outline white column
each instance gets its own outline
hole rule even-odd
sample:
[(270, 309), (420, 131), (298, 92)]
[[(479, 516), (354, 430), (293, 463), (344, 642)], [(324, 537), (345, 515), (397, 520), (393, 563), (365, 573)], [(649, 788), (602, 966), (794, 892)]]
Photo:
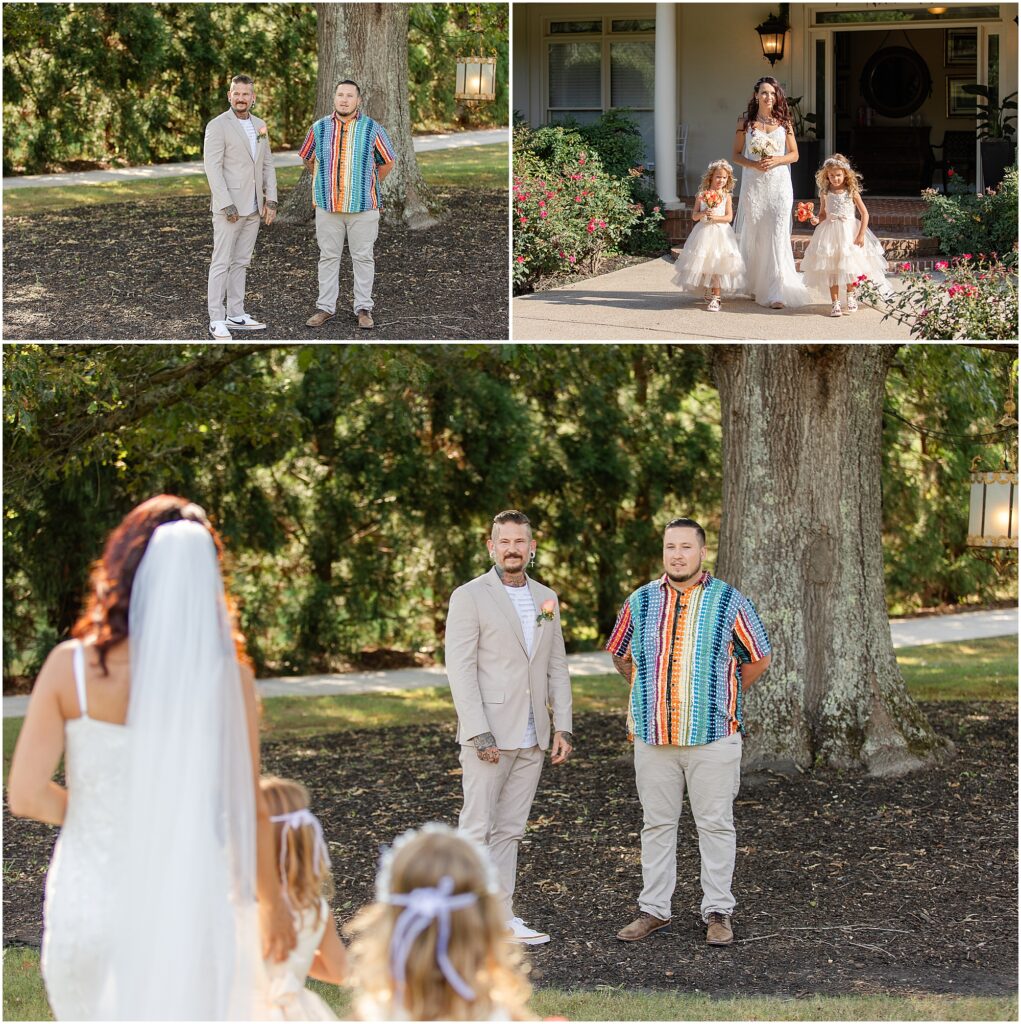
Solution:
[(679, 209), (683, 206), (677, 194), (677, 164), (676, 141), (678, 120), (677, 114), (676, 8), (674, 3), (656, 3), (655, 45), (654, 126), (655, 134), (655, 179), (656, 189), (666, 209)]

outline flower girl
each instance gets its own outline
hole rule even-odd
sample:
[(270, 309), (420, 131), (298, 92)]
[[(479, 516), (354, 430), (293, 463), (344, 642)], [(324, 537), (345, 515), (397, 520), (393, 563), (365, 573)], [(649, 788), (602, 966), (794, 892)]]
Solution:
[(376, 880), (376, 902), (364, 909), (345, 929), (356, 936), (351, 946), (354, 1018), (364, 1020), (455, 1020), (498, 1021), (532, 1019), (526, 1005), (531, 991), (522, 971), (519, 947), (510, 940), (500, 902), (497, 878), (485, 851), (444, 824), (432, 823), (398, 837), (382, 857)]
[[(820, 215), (810, 217), (810, 223), (817, 228), (801, 260), (801, 269), (806, 285), (814, 289), (828, 287), (832, 304), (830, 316), (839, 318), (842, 314), (839, 298), (840, 285), (846, 286), (846, 313), (853, 313), (859, 308), (853, 292), (862, 279), (869, 278), (885, 289), (887, 262), (882, 245), (868, 228), (869, 216), (860, 194), (860, 179), (842, 154), (835, 154), (825, 160), (816, 177), (821, 199)], [(860, 222), (855, 216), (855, 209), (861, 216)]]
[(732, 294), (743, 290), (745, 269), (737, 239), (731, 224), (733, 217), (732, 193), (734, 186), (733, 168), (728, 161), (721, 159), (710, 164), (702, 179), (693, 217), (695, 224), (676, 262), (673, 281), (684, 290), (695, 291), (703, 289), (709, 312), (719, 312), (721, 308), (721, 291)]
[(323, 892), (332, 890), (329, 857), (319, 821), (309, 810), (309, 798), (305, 787), (296, 782), (274, 777), (264, 777), (259, 783), (271, 814), (284, 896), (294, 915), (297, 945), (282, 963), (265, 961), (266, 983), (264, 1018), (272, 1020), (336, 1020), (336, 1016), (318, 995), (305, 987), (306, 975), (338, 985), (344, 982), (346, 974), (345, 952)]

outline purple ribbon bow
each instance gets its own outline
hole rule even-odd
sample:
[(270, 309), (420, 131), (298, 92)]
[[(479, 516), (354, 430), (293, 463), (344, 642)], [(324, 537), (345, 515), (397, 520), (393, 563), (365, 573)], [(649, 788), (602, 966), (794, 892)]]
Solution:
[(448, 958), (448, 946), (450, 934), (450, 912), (476, 903), (477, 895), (471, 892), (453, 895), (454, 882), (450, 876), (443, 876), (436, 887), (418, 888), (408, 893), (390, 894), (386, 901), (405, 908), (395, 923), (390, 945), (390, 963), (399, 996), (403, 991), (406, 974), (406, 961), (415, 940), (435, 919), (438, 923), (438, 931), (436, 957), (438, 966), (451, 987), (465, 1000), (472, 1001), (476, 998), (475, 993), (458, 974)]
[(287, 832), (291, 829), (296, 830), (310, 825), (315, 831), (315, 845), (313, 853), (313, 869), (318, 876), (321, 860), (325, 861), (327, 867), (332, 866), (323, 834), (321, 824), (316, 816), (306, 807), (295, 811), (270, 817), (271, 822), (283, 824), (280, 847), (280, 874), (286, 896), (287, 890), (286, 860), (287, 856)]

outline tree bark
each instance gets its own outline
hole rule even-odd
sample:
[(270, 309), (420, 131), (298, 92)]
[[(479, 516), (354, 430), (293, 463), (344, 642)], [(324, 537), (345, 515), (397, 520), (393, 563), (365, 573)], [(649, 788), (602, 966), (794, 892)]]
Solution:
[[(349, 77), (361, 87), (361, 110), (385, 128), (393, 144), (397, 162), (381, 187), (382, 221), (388, 224), (403, 223), (416, 230), (436, 224), (427, 204), (427, 190), (418, 167), (413, 145), (408, 98), (408, 30), (409, 8), (407, 3), (316, 3), (318, 68), (315, 118), (320, 118), (334, 111), (333, 96), (336, 82)], [(280, 220), (290, 223), (306, 223), (314, 218), (311, 175), (305, 170), (280, 212)]]
[(885, 378), (897, 348), (891, 345), (749, 345), (712, 347), (709, 360), (720, 395), (723, 426), (723, 506), (717, 573), (751, 598), (765, 621), (774, 652), (771, 668), (748, 694), (746, 766), (787, 769), (822, 763), (839, 769), (862, 765), (873, 775), (898, 776), (940, 760), (953, 746), (938, 737), (906, 691), (894, 655), (885, 601), (881, 524), (881, 431)]

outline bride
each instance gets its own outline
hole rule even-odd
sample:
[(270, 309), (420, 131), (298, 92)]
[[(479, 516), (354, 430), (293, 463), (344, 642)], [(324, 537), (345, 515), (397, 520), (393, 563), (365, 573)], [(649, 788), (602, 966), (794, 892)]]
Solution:
[[(136, 507), (111, 534), (93, 573), (88, 607), (68, 640), (50, 653), (36, 682), (10, 767), (8, 794), (11, 813), (62, 826), (47, 875), (41, 967), (56, 1019), (251, 1019), (263, 952), (281, 960), (294, 944), (293, 926), (276, 877), (272, 827), (259, 787), (258, 726), (254, 683), (239, 633), (234, 633), (221, 574), (218, 538), (201, 508), (180, 498), (160, 494)], [(64, 756), (66, 788), (51, 779)]]
[(767, 76), (758, 80), (747, 110), (738, 121), (732, 156), (733, 162), (747, 169), (741, 186), (735, 228), (745, 265), (750, 292), (756, 303), (776, 309), (809, 304), (812, 300), (796, 270), (791, 247), (791, 222), (793, 195), (790, 167), (799, 157), (786, 98), (778, 80)]

